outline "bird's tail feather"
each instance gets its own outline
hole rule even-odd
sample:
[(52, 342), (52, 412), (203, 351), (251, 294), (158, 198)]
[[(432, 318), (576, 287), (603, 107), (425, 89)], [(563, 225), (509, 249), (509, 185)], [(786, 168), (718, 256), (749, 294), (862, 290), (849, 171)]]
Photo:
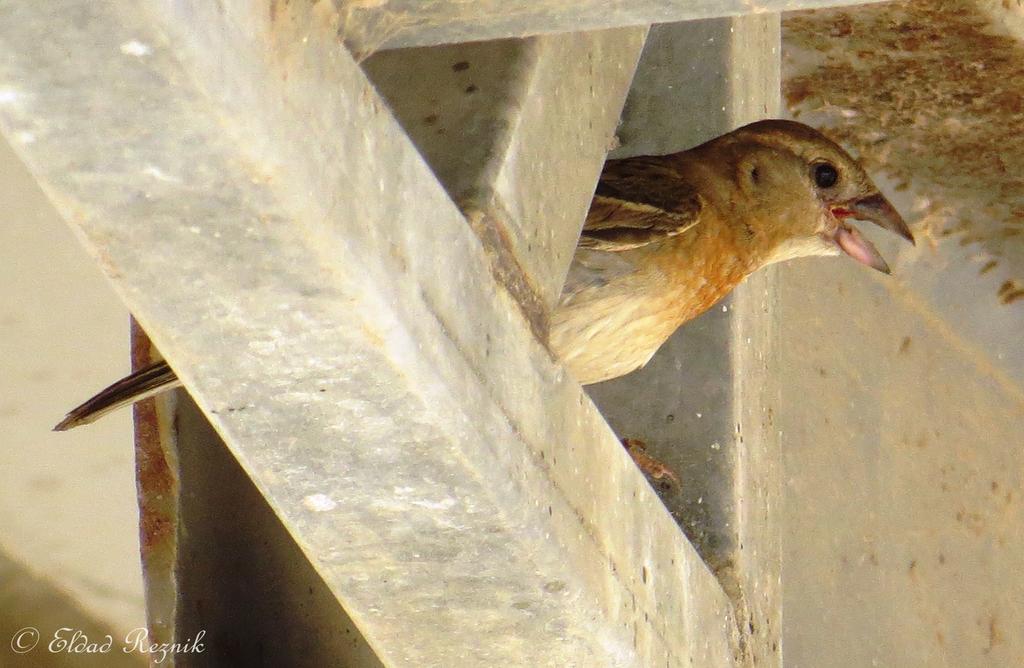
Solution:
[(54, 431), (62, 431), (93, 422), (100, 417), (123, 406), (128, 405), (181, 385), (173, 370), (163, 360), (137, 371), (107, 387), (82, 404), (71, 410), (63, 420), (54, 427)]

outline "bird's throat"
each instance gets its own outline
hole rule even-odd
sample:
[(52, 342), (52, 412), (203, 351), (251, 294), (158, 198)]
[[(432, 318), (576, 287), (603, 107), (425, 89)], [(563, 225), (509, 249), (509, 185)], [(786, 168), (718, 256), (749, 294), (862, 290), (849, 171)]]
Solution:
[(752, 261), (731, 239), (722, 235), (703, 235), (690, 241), (688, 247), (676, 249), (683, 261), (666, 261), (662, 263), (663, 269), (670, 278), (667, 284), (671, 293), (670, 297), (680, 325), (702, 314), (727, 295), (753, 271), (757, 269), (757, 263)]

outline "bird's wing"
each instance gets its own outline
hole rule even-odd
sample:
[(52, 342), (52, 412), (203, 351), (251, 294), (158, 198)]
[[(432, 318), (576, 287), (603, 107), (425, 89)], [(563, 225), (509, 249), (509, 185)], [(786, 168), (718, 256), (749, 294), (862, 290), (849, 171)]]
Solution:
[(601, 289), (637, 271), (637, 266), (634, 259), (623, 253), (600, 252), (595, 249), (578, 249), (574, 257), (562, 291), (561, 304), (564, 306), (584, 298), (584, 294), (595, 289)]
[(614, 252), (627, 250), (659, 242), (687, 231), (698, 223), (703, 205), (700, 195), (669, 165), (659, 158), (642, 157), (610, 161), (605, 165), (580, 238), (579, 247)]

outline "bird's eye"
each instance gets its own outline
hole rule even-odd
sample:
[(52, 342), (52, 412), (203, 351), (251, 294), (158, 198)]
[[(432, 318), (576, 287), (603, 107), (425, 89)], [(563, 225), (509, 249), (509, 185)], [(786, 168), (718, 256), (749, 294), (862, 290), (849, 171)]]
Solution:
[(814, 180), (817, 186), (821, 188), (829, 188), (835, 185), (838, 181), (839, 175), (835, 167), (831, 163), (823, 162), (815, 165), (813, 169)]

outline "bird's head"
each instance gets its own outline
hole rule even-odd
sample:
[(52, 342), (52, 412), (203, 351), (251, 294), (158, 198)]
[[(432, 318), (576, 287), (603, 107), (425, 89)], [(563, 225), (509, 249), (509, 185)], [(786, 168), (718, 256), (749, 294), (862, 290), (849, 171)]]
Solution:
[(722, 141), (725, 152), (732, 157), (729, 168), (754, 209), (752, 218), (758, 221), (762, 229), (752, 231), (752, 240), (766, 248), (765, 264), (803, 256), (846, 254), (858, 262), (888, 274), (889, 267), (877, 250), (849, 221), (853, 219), (872, 222), (914, 243), (911, 232), (899, 213), (881, 193), (858, 162), (841, 147), (813, 128), (793, 121), (767, 120), (745, 126), (710, 143)]

